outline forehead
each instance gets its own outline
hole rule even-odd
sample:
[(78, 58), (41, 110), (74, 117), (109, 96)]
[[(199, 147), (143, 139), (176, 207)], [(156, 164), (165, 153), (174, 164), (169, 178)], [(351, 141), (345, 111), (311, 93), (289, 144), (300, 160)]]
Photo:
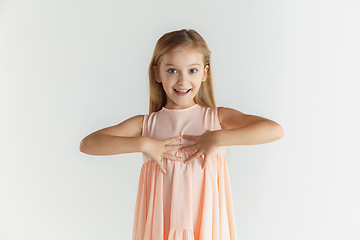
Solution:
[(174, 50), (173, 50), (167, 53), (162, 56), (161, 65), (167, 65), (169, 64), (173, 65), (186, 66), (192, 64), (200, 64), (201, 66), (204, 64), (203, 61), (203, 54), (202, 54), (195, 50), (193, 49), (182, 48)]

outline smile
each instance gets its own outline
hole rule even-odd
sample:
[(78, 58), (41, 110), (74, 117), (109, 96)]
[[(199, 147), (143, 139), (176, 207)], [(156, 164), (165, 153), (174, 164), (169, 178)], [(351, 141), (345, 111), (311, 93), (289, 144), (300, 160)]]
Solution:
[(179, 96), (183, 96), (190, 92), (191, 89), (186, 89), (188, 90), (184, 89), (185, 90), (181, 89), (174, 89), (174, 92)]

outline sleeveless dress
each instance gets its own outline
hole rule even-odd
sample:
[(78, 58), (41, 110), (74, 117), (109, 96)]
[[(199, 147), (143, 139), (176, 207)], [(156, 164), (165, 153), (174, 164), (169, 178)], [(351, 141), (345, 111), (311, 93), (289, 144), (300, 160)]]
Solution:
[[(180, 153), (176, 150), (167, 152), (181, 157), (182, 160), (171, 160), (164, 157), (161, 161), (167, 173), (163, 174), (155, 162), (143, 154), (143, 164), (141, 169), (136, 200), (133, 227), (132, 240), (236, 240), (236, 230), (230, 184), (225, 154), (226, 147), (220, 147), (211, 155), (206, 168), (202, 169), (204, 155), (202, 155), (189, 164), (185, 164), (182, 162), (198, 150), (193, 150)], [(217, 108), (207, 108), (197, 104), (184, 109), (169, 109), (164, 107), (160, 110), (144, 116), (142, 131), (142, 136), (149, 137), (160, 140), (183, 135), (200, 135), (208, 130), (212, 131), (221, 129)], [(186, 139), (182, 139), (171, 144), (183, 144), (188, 145), (196, 143)]]

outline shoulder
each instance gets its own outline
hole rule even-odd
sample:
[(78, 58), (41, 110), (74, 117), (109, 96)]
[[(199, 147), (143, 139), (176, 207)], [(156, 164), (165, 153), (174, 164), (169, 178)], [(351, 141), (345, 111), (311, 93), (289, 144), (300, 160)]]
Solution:
[(144, 118), (145, 120), (145, 115), (137, 115), (127, 120), (130, 120), (132, 125), (135, 127), (136, 125), (137, 129), (139, 129), (141, 131), (143, 124)]
[(218, 110), (219, 120), (224, 119), (222, 118), (233, 117), (235, 115), (241, 116), (242, 114), (243, 116), (243, 113), (237, 110), (232, 108), (222, 107), (217, 107)]
[[(236, 127), (239, 127), (239, 121), (245, 114), (237, 110), (232, 108), (222, 107), (217, 107), (219, 121), (222, 128), (223, 129), (228, 129)], [(237, 119), (238, 124), (234, 124), (234, 120)]]
[(137, 115), (135, 116), (134, 116), (131, 118), (130, 119), (135, 122), (139, 124), (140, 122), (141, 124), (141, 126), (145, 115)]
[(223, 129), (228, 129), (244, 127), (255, 123), (261, 121), (272, 121), (266, 118), (254, 115), (246, 114), (235, 109), (223, 107), (218, 107), (218, 115), (220, 124)]
[(136, 136), (141, 136), (142, 126), (143, 126), (143, 122), (145, 115), (136, 115), (126, 120), (119, 124), (119, 125), (123, 125), (120, 128), (124, 131), (129, 131), (129, 135)]
[(134, 116), (129, 118), (122, 122), (125, 123), (125, 122), (127, 123), (131, 123), (131, 124), (139, 126), (142, 125), (143, 120), (145, 115), (136, 115)]
[(265, 120), (269, 120), (267, 119), (259, 116), (247, 114), (244, 113), (235, 109), (224, 107), (218, 107), (218, 115), (220, 124), (223, 130), (224, 129), (228, 129), (244, 127), (257, 122)]

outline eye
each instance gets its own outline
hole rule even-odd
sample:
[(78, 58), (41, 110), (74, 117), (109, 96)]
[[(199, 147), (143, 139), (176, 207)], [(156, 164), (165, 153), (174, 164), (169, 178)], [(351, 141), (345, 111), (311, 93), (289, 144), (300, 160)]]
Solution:
[(190, 71), (191, 73), (195, 73), (199, 70), (195, 69), (191, 69)]
[(176, 73), (178, 71), (174, 69), (169, 69), (168, 72), (172, 73)]

